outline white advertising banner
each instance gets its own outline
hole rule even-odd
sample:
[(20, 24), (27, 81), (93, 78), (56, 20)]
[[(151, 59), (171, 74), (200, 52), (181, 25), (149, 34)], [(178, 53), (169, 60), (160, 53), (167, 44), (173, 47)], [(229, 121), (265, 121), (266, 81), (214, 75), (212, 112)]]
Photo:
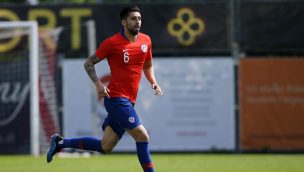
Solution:
[[(234, 74), (233, 59), (229, 58), (154, 58), (154, 64), (156, 77), (159, 84), (162, 88), (164, 95), (159, 97), (153, 95), (153, 91), (143, 75), (135, 107), (144, 125), (147, 129), (150, 136), (150, 149), (153, 151), (198, 151), (221, 150), (234, 150), (236, 146), (234, 100)], [(106, 116), (106, 112), (101, 101), (96, 101), (95, 91), (90, 82), (83, 69), (83, 61), (78, 64), (73, 62), (66, 61), (64, 64), (64, 73), (73, 71), (73, 77), (69, 77), (69, 74), (63, 74), (69, 78), (64, 78), (64, 97), (69, 97), (64, 99), (64, 120), (65, 136), (70, 137), (80, 137), (90, 135), (100, 137), (101, 134), (100, 129), (101, 123)], [(134, 141), (126, 134), (115, 149), (115, 151), (135, 151), (135, 146)], [(96, 67), (103, 81), (107, 81), (109, 71), (106, 63), (103, 62)], [(81, 93), (74, 90), (79, 90)]]

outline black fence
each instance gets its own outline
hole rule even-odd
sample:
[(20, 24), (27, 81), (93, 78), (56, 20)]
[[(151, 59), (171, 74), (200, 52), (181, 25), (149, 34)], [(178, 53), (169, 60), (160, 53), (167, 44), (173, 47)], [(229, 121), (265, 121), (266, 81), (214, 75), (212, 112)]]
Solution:
[[(220, 0), (222, 1), (206, 1), (190, 3), (163, 4), (159, 3), (146, 4), (139, 4), (143, 18), (142, 32), (146, 33), (151, 36), (153, 43), (153, 51), (155, 56), (190, 55), (231, 55), (236, 46), (239, 52), (251, 55), (261, 54), (265, 55), (269, 54), (276, 55), (282, 54), (287, 55), (302, 55), (304, 52), (304, 37), (301, 36), (304, 29), (304, 1), (240, 1), (236, 0), (232, 1)], [(121, 9), (125, 4), (97, 4), (95, 5), (67, 5), (11, 6), (2, 6), (0, 9), (0, 21), (19, 20), (37, 20), (41, 28), (53, 28), (61, 26), (64, 28), (59, 41), (59, 53), (67, 57), (83, 57), (88, 55), (87, 31), (86, 22), (89, 20), (94, 20), (96, 24), (96, 39), (97, 45), (105, 39), (121, 30), (121, 25), (119, 17), (119, 13)]]

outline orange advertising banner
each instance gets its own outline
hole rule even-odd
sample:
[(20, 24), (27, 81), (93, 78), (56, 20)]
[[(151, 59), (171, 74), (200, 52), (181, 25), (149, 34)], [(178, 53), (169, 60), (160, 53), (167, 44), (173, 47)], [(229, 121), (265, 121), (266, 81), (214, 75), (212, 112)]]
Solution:
[(242, 151), (255, 151), (266, 150), (283, 151), (304, 150), (304, 59), (298, 58), (248, 58), (240, 60), (240, 145)]

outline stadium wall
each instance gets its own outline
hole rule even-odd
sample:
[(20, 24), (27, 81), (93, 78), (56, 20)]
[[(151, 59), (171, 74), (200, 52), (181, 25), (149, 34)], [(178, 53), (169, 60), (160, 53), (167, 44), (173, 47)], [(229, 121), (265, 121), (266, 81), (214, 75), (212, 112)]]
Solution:
[[(304, 38), (301, 34), (304, 29), (304, 1), (245, 0), (241, 1), (224, 1), (205, 1), (201, 3), (181, 4), (139, 4), (144, 17), (143, 32), (147, 33), (152, 37), (154, 55), (157, 59), (168, 58), (177, 61), (194, 57), (199, 59), (224, 57), (235, 62), (234, 70), (235, 76), (232, 80), (235, 88), (235, 121), (233, 126), (235, 131), (234, 136), (235, 141), (229, 149), (236, 152), (259, 151), (303, 151), (303, 133), (301, 126), (304, 122), (298, 113), (302, 114), (302, 92), (303, 84), (300, 80), (303, 71), (297, 67), (297, 63), (302, 64), (304, 49)], [(58, 53), (61, 57), (72, 59), (86, 57), (88, 52), (86, 33), (86, 21), (93, 19), (96, 23), (97, 44), (121, 29), (118, 13), (124, 4), (99, 4), (95, 5), (49, 5), (27, 6), (22, 5), (16, 6), (1, 5), (0, 12), (0, 21), (21, 20), (37, 20), (41, 29), (62, 26), (64, 29), (59, 38)], [(262, 98), (264, 94), (274, 102), (264, 105), (256, 104), (254, 110), (252, 104), (253, 98)], [(179, 33), (177, 28), (187, 25), (187, 17), (193, 24), (193, 29), (187, 32)], [(292, 93), (286, 91), (288, 82), (296, 84), (296, 91)], [(19, 42), (3, 51), (10, 51), (23, 43)], [(89, 88), (90, 102), (95, 100), (93, 96), (94, 89)], [(209, 146), (197, 148), (201, 150), (214, 150)], [(87, 107), (95, 111), (100, 107), (90, 104), (94, 107)], [(270, 90), (270, 94), (263, 92), (259, 88)], [(289, 130), (286, 126), (296, 126), (297, 132), (293, 127)], [(90, 133), (92, 131), (84, 131), (81, 135)], [(265, 65), (269, 65), (271, 67), (260, 69)], [(178, 26), (177, 22), (183, 22), (183, 25)], [(285, 74), (280, 75), (276, 74), (284, 71)], [(5, 41), (0, 45), (6, 45)], [(215, 95), (215, 99), (221, 96)], [(65, 127), (64, 132), (69, 128)], [(282, 101), (286, 101), (283, 106)], [(56, 86), (60, 88), (61, 84)]]

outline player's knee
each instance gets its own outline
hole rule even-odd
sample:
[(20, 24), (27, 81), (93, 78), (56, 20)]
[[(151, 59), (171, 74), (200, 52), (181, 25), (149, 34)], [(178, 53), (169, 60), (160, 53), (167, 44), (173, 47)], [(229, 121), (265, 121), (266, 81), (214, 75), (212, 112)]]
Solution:
[(136, 138), (134, 139), (138, 142), (148, 142), (149, 140), (149, 135), (145, 132), (141, 132), (139, 133), (138, 133)]
[(133, 138), (136, 142), (148, 142), (149, 140), (149, 136), (145, 128), (141, 125), (141, 126), (135, 128), (130, 131), (128, 131), (129, 133)]
[(108, 154), (112, 152), (113, 148), (114, 147), (110, 144), (102, 143), (102, 149), (104, 154)]

